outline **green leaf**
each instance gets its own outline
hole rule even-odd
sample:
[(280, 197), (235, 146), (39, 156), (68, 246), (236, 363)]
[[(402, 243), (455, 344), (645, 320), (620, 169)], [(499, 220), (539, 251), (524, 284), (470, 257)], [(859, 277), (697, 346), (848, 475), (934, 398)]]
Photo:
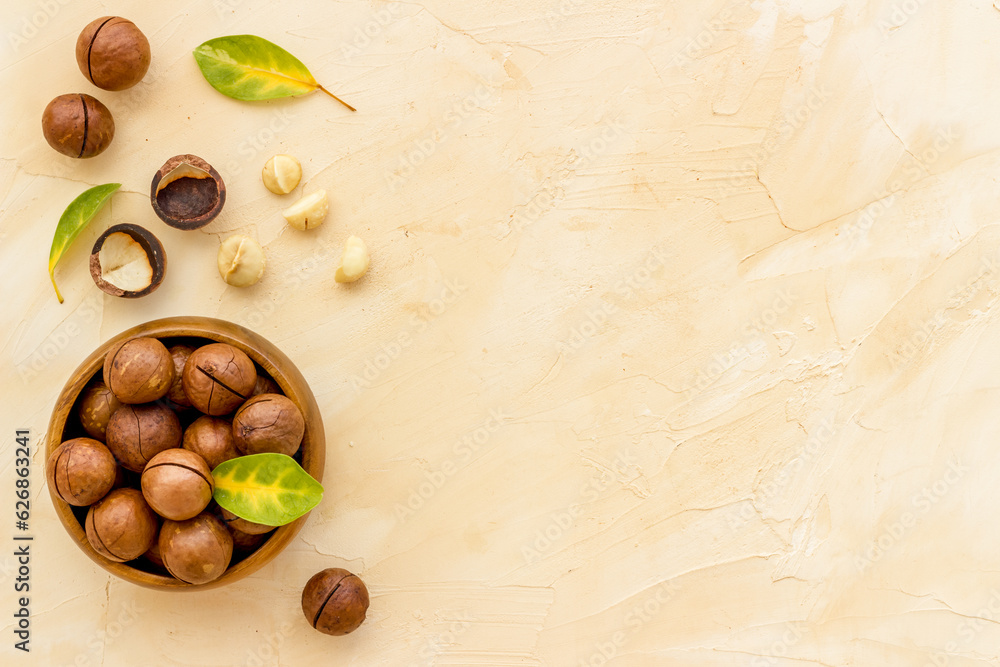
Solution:
[(71, 202), (61, 216), (57, 226), (50, 251), (49, 264), (50, 278), (60, 303), (64, 302), (55, 281), (54, 272), (56, 266), (67, 249), (98, 212), (100, 211), (111, 196), (121, 185), (120, 183), (109, 183), (88, 189)]
[(302, 62), (276, 44), (255, 35), (233, 35), (208, 40), (194, 50), (193, 54), (206, 80), (218, 91), (237, 100), (256, 101), (307, 94), (319, 89), (355, 112), (354, 108), (321, 86)]
[(312, 509), (322, 500), (323, 486), (314, 479), (292, 458), (284, 454), (263, 453), (239, 457), (222, 463), (212, 472), (215, 484), (214, 498), (221, 507), (246, 520), (266, 525), (279, 526), (292, 522)]

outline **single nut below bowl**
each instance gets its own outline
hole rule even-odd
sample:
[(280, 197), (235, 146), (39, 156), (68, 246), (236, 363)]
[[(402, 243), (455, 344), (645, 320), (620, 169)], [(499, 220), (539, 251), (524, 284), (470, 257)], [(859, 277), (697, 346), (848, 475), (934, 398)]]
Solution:
[(141, 81), (148, 69), (151, 59), (150, 48), (147, 38), (131, 21), (120, 17), (106, 16), (97, 19), (88, 24), (79, 35), (76, 46), (76, 58), (82, 74), (96, 86), (105, 90), (118, 91), (126, 89)]
[(136, 298), (145, 296), (156, 290), (163, 281), (166, 270), (166, 254), (160, 241), (146, 229), (134, 224), (118, 224), (109, 228), (96, 241), (90, 257), (90, 271), (95, 284), (104, 292), (117, 297)]
[(112, 141), (115, 133), (115, 124), (111, 113), (106, 106), (94, 97), (84, 94), (64, 94), (53, 99), (45, 108), (42, 119), (43, 134), (49, 145), (58, 152), (73, 158), (93, 158), (106, 150)]
[(202, 158), (189, 154), (173, 156), (157, 171), (152, 180), (150, 197), (152, 206), (157, 216), (167, 224), (180, 230), (194, 230), (207, 225), (222, 211), (226, 197), (226, 187), (219, 172)]
[(364, 583), (360, 578), (348, 571), (340, 568), (330, 568), (313, 575), (304, 587), (301, 599), (302, 610), (309, 624), (320, 632), (335, 636), (344, 635), (354, 631), (364, 622), (370, 602), (369, 593)]
[[(294, 402), (305, 418), (306, 427), (301, 446), (295, 457), (305, 471), (322, 483), (325, 457), (325, 439), (320, 411), (306, 381), (288, 358), (275, 346), (255, 333), (232, 323), (215, 319), (196, 317), (174, 317), (146, 323), (123, 332), (100, 346), (81, 364), (68, 380), (58, 397), (45, 435), (44, 456), (48, 459), (65, 441), (87, 436), (78, 418), (85, 390), (100, 380), (106, 355), (126, 341), (138, 338), (151, 338), (160, 341), (168, 350), (177, 345), (189, 345), (197, 350), (211, 344), (223, 344), (234, 347), (250, 358), (253, 366), (265, 376), (273, 379), (281, 392)], [(206, 583), (189, 583), (176, 578), (157, 563), (158, 551), (151, 546), (136, 558), (121, 563), (122, 552), (114, 550), (115, 559), (105, 555), (100, 543), (92, 544), (85, 533), (88, 508), (69, 505), (56, 491), (53, 484), (49, 484), (49, 494), (57, 515), (78, 548), (99, 567), (131, 583), (159, 590), (186, 591), (220, 587), (242, 578), (274, 559), (290, 542), (308, 519), (308, 515), (278, 528), (265, 527), (266, 534), (253, 535), (224, 524), (225, 531), (232, 533), (233, 551), (227, 568), (217, 577)], [(139, 475), (125, 471), (119, 463), (113, 490), (99, 504), (120, 490), (141, 496)], [(155, 523), (160, 520), (144, 500), (143, 504)], [(211, 504), (202, 513), (214, 514), (220, 509)], [(161, 406), (174, 405), (167, 401), (158, 401)], [(108, 534), (100, 533), (102, 537), (115, 542)], [(182, 574), (174, 563), (174, 574)], [(224, 426), (230, 426), (228, 420), (220, 420)]]

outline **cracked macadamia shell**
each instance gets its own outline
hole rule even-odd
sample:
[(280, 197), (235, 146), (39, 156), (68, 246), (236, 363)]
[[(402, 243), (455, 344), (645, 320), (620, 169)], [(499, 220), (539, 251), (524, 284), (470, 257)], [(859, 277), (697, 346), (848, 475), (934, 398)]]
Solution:
[(290, 399), (280, 394), (261, 394), (250, 399), (240, 407), (233, 419), (233, 434), (237, 449), (244, 455), (256, 454), (269, 452), (285, 454), (291, 457), (299, 448), (305, 431), (305, 423), (302, 413)]
[(173, 577), (191, 584), (203, 584), (214, 580), (221, 576), (229, 566), (233, 550), (233, 540), (231, 534), (219, 519), (207, 513), (202, 513), (193, 518), (178, 522), (166, 520), (160, 532), (159, 541), (159, 549), (164, 565)]
[(255, 523), (239, 517), (228, 510), (220, 507), (222, 518), (226, 525), (230, 528), (244, 533), (250, 535), (261, 535), (275, 530), (276, 526), (271, 526), (263, 524)]
[(138, 298), (148, 295), (157, 289), (165, 277), (167, 262), (165, 251), (161, 243), (151, 232), (137, 225), (125, 223), (112, 226), (98, 237), (91, 252), (90, 271), (92, 278), (99, 289), (113, 296), (125, 298)]
[(235, 446), (232, 433), (232, 423), (227, 419), (203, 415), (190, 424), (184, 432), (182, 443), (182, 447), (202, 457), (208, 466), (212, 470), (222, 463), (240, 455)]
[(158, 519), (156, 515), (148, 505), (139, 490), (131, 488), (124, 488), (111, 491), (102, 500), (91, 506), (85, 521), (88, 541), (98, 553), (111, 560), (118, 562), (123, 562), (135, 559), (147, 552), (155, 540), (157, 535)]
[(121, 402), (129, 404), (146, 403), (160, 399), (167, 394), (175, 376), (174, 365), (170, 353), (158, 339), (145, 337), (129, 339), (115, 346), (107, 353), (103, 368), (103, 376), (104, 382)]
[(154, 456), (144, 468), (141, 478), (141, 488), (146, 501), (155, 512), (166, 519), (180, 521), (192, 518), (204, 510), (212, 499), (214, 483), (211, 471), (203, 458), (191, 451), (184, 449), (168, 449)]
[(220, 214), (226, 199), (226, 188), (220, 173), (202, 158), (188, 153), (171, 157), (154, 175), (151, 185), (151, 204), (157, 216), (167, 224), (180, 230), (194, 230), (206, 225)]
[(42, 120), (43, 135), (50, 146), (61, 154), (74, 158), (89, 158), (97, 156), (108, 148), (114, 137), (115, 125), (112, 114), (104, 104), (90, 95), (77, 93), (60, 95), (54, 99), (44, 108)]
[(173, 362), (175, 374), (174, 379), (166, 395), (169, 400), (176, 405), (182, 407), (191, 407), (191, 404), (183, 390), (182, 382), (183, 370), (187, 360), (196, 348), (189, 345), (178, 344), (171, 346), (168, 350), (171, 356)]
[(89, 438), (74, 438), (63, 443), (51, 453), (46, 465), (46, 475), (49, 486), (67, 503), (74, 506), (85, 506), (93, 504), (105, 496), (113, 488), (118, 470), (117, 462), (108, 448), (99, 441)]
[(301, 601), (302, 610), (308, 622), (317, 630), (326, 634), (335, 636), (344, 635), (354, 631), (364, 622), (370, 602), (368, 590), (360, 578), (346, 570), (339, 568), (331, 568), (321, 571), (310, 578), (303, 590)]
[(130, 88), (143, 79), (148, 69), (151, 59), (149, 42), (143, 33), (130, 21), (120, 17), (106, 16), (97, 19), (88, 24), (79, 35), (76, 45), (76, 58), (82, 74), (96, 86), (105, 90), (118, 91)]
[(82, 392), (79, 405), (79, 418), (82, 426), (90, 437), (103, 442), (106, 438), (107, 426), (112, 414), (123, 405), (114, 395), (104, 382), (98, 380), (93, 382)]
[(199, 348), (190, 356), (185, 366), (182, 381), (184, 391), (193, 406), (203, 413), (214, 416), (229, 414), (242, 404), (251, 394), (256, 383), (256, 370), (252, 361), (243, 351), (224, 343), (213, 343)]
[(157, 403), (136, 405), (125, 405), (113, 414), (108, 427), (107, 446), (122, 466), (134, 472), (141, 472), (150, 460), (159, 453), (168, 449), (180, 447), (182, 435), (180, 422), (176, 414), (167, 406)]

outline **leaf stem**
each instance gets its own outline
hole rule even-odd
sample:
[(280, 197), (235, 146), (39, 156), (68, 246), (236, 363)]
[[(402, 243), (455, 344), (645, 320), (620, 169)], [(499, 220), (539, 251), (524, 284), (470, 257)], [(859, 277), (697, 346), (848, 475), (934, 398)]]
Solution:
[(317, 84), (318, 88), (325, 93), (345, 106), (353, 112), (357, 112), (355, 108), (338, 97), (325, 88), (321, 85)]
[(54, 272), (51, 272), (50, 275), (51, 280), (57, 296), (58, 300), (60, 304), (64, 303), (64, 300), (60, 293), (55, 281), (54, 276)]

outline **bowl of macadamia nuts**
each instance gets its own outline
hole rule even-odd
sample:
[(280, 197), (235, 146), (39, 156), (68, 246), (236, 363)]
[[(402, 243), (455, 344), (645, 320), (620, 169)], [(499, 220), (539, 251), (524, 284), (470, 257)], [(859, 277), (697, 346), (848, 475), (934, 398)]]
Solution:
[(279, 527), (255, 523), (222, 508), (213, 497), (213, 469), (237, 458), (263, 454), (288, 456), (318, 484), (323, 478), (326, 442), (319, 407), (303, 376), (283, 353), (258, 334), (230, 322), (202, 317), (171, 317), (136, 326), (105, 342), (75, 370), (57, 399), (46, 436), (46, 474), (51, 497), (63, 526), (84, 553), (107, 571), (137, 585), (164, 590), (194, 590), (220, 587), (254, 572), (277, 556), (302, 528), (308, 513)]

